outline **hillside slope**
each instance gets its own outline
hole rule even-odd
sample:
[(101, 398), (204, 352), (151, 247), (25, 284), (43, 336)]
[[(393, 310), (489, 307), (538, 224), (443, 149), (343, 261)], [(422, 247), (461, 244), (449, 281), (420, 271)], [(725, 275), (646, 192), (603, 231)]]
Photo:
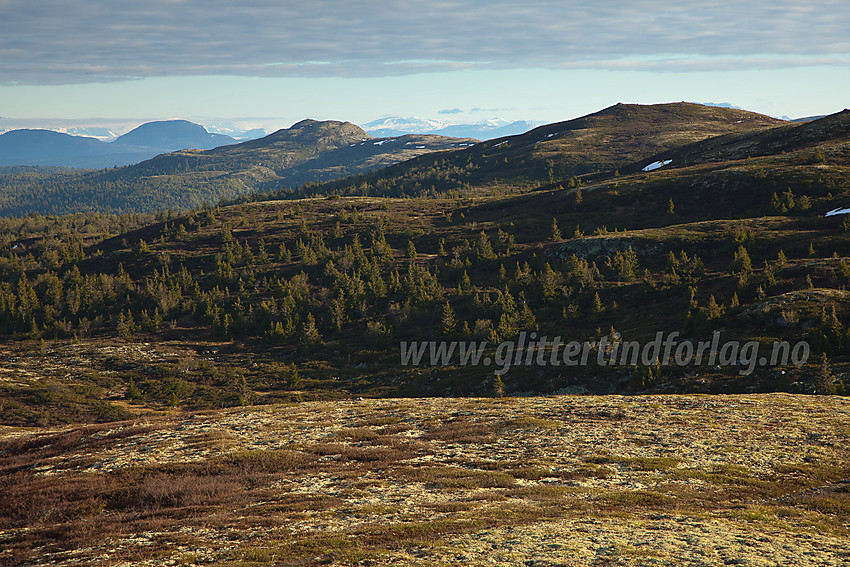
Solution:
[(121, 165), (138, 162), (148, 158), (153, 154), (150, 149), (130, 146), (115, 146), (90, 137), (77, 136), (46, 130), (13, 130), (0, 135), (0, 166), (54, 166), (88, 168)]
[[(848, 161), (848, 153), (847, 144), (850, 139), (850, 109), (804, 122), (793, 122), (780, 127), (743, 133), (734, 133), (702, 140), (659, 153), (650, 157), (646, 161), (671, 161), (664, 167), (673, 168), (769, 156), (778, 156), (791, 153), (801, 156), (804, 152), (809, 151), (811, 159), (821, 163), (826, 163), (828, 159), (832, 163)], [(635, 171), (644, 163), (637, 163), (630, 167), (626, 167), (622, 171)]]
[(619, 104), (577, 119), (541, 126), (524, 134), (491, 140), (448, 154), (424, 156), (358, 179), (338, 181), (331, 190), (345, 194), (363, 194), (364, 185), (370, 195), (415, 195), (434, 187), (436, 191), (462, 191), (470, 188), (526, 190), (555, 182), (566, 182), (573, 177), (613, 171), (642, 159), (691, 143), (727, 134), (740, 134), (783, 126), (786, 122), (751, 112), (686, 103), (650, 105)]
[(287, 129), (283, 129), (262, 138), (205, 150), (191, 149), (162, 154), (137, 164), (116, 169), (55, 175), (35, 173), (0, 175), (0, 185), (4, 190), (0, 199), (0, 214), (59, 213), (86, 211), (136, 212), (163, 209), (185, 209), (253, 193), (262, 189), (290, 187), (300, 184), (328, 180), (375, 169), (428, 153), (472, 145), (476, 140), (426, 136), (374, 139), (357, 126), (347, 122), (304, 120)]

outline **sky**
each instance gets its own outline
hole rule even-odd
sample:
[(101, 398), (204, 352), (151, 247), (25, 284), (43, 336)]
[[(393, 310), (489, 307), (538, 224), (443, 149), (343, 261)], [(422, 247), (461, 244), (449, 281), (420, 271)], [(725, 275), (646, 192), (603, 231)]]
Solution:
[(306, 118), (347, 120), (359, 124), (387, 116), (416, 116), (462, 124), (493, 118), (550, 122), (570, 119), (620, 102), (645, 104), (680, 101), (724, 103), (774, 116), (802, 117), (837, 112), (850, 105), (850, 1), (844, 0), (661, 1), (651, 0), (542, 1), (538, 0), (313, 0), (305, 3), (288, 0), (144, 0), (0, 0), (0, 126), (103, 125), (123, 130), (148, 120), (183, 118), (206, 124), (229, 124), (273, 130)]

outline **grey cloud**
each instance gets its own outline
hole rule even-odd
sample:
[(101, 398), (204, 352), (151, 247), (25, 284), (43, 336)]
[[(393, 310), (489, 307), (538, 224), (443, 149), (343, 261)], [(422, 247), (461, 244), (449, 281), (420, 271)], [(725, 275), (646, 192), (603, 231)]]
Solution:
[(444, 109), (437, 111), (437, 114), (459, 114), (464, 112), (461, 109), (457, 108), (454, 108), (450, 109)]
[[(760, 0), (734, 3), (707, 0), (696, 5), (678, 5), (658, 0), (612, 0), (593, 3), (573, 1), (444, 0), (427, 3), (409, 0), (316, 0), (306, 3), (243, 0), (237, 4), (223, 0), (150, 0), (130, 3), (107, 0), (0, 0), (0, 83), (59, 83), (119, 80), (136, 77), (220, 74), (254, 76), (380, 76), (471, 68), (498, 69), (527, 67), (556, 68), (650, 69), (671, 65), (674, 70), (702, 69), (726, 65), (756, 67), (817, 62), (846, 65), (850, 46), (850, 7), (845, 0), (823, 0), (803, 4), (797, 0)], [(670, 54), (686, 54), (685, 58), (665, 58)]]

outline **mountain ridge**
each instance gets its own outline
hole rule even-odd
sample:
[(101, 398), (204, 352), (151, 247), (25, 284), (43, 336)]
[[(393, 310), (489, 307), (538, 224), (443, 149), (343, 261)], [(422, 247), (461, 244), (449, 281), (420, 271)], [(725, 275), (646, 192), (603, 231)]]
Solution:
[[(241, 196), (260, 190), (282, 188), (328, 180), (386, 166), (430, 152), (455, 148), (458, 144), (471, 145), (478, 140), (448, 138), (440, 136), (413, 136), (400, 142), (395, 138), (375, 139), (359, 127), (349, 122), (305, 119), (288, 128), (281, 129), (262, 138), (206, 150), (190, 149), (161, 154), (135, 164), (113, 169), (83, 172), (73, 175), (46, 176), (42, 179), (21, 173), (0, 178), (0, 184), (8, 187), (0, 211), (23, 213), (33, 207), (42, 212), (73, 212), (77, 206), (90, 211), (93, 203), (112, 211), (130, 212), (163, 208), (179, 209), (195, 207)], [(33, 197), (47, 185), (50, 196)], [(311, 161), (315, 169), (300, 165)], [(45, 207), (45, 198), (56, 205)]]
[(11, 177), (4, 184), (17, 183), (0, 210), (20, 214), (34, 209), (43, 212), (71, 212), (75, 206), (125, 212), (163, 208), (192, 208), (223, 199), (248, 198), (255, 192), (276, 192), (289, 198), (331, 193), (398, 196), (456, 191), (509, 185), (520, 191), (575, 182), (571, 179), (613, 173), (654, 156), (696, 142), (724, 136), (771, 129), (790, 124), (785, 121), (747, 111), (685, 103), (642, 105), (620, 103), (582, 117), (541, 126), (526, 133), (478, 143), (470, 139), (447, 140), (438, 136), (397, 144), (377, 139), (350, 122), (305, 119), (262, 138), (206, 150), (184, 150), (163, 154), (135, 165), (109, 171), (93, 172), (62, 180), (62, 190), (69, 196), (59, 205), (59, 189), (51, 189), (47, 200), (61, 209), (48, 208), (44, 200), (26, 196), (49, 179)]
[(148, 122), (110, 142), (86, 136), (79, 136), (43, 129), (26, 129), (12, 130), (0, 135), (0, 166), (32, 165), (70, 167), (94, 169), (135, 164), (158, 155), (188, 147), (210, 149), (220, 145), (237, 143), (232, 137), (207, 132), (202, 126), (183, 120)]
[(359, 191), (363, 183), (374, 186), (379, 184), (392, 195), (413, 194), (430, 185), (447, 190), (460, 189), (468, 186), (511, 183), (526, 189), (559, 180), (566, 182), (572, 177), (616, 170), (665, 151), (691, 143), (723, 135), (766, 129), (789, 124), (785, 121), (748, 111), (680, 102), (649, 105), (624, 104), (620, 103), (581, 117), (537, 127), (523, 134), (489, 140), (447, 155), (427, 155), (393, 166), (362, 179), (335, 182), (327, 190), (345, 193)]
[(112, 143), (122, 145), (148, 147), (182, 149), (186, 148), (199, 149), (208, 149), (237, 142), (234, 138), (225, 135), (209, 133), (203, 126), (184, 120), (169, 120), (148, 122), (139, 126), (115, 139)]

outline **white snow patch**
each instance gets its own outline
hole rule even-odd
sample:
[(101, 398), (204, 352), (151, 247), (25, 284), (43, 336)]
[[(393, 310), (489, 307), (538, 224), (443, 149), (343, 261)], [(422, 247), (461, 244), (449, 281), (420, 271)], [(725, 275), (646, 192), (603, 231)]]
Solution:
[(554, 136), (555, 134), (553, 133), (551, 133), (547, 135), (547, 138), (550, 138)]
[(364, 125), (364, 130), (392, 129), (411, 133), (431, 131), (444, 128), (450, 124), (442, 121), (414, 117), (387, 117), (369, 122)]
[(824, 217), (837, 216), (837, 215), (850, 214), (850, 208), (836, 208), (824, 214)]
[(665, 160), (661, 161), (657, 161), (650, 164), (646, 166), (642, 169), (643, 172), (647, 172), (652, 171), (672, 163), (672, 160)]
[(373, 145), (379, 146), (389, 142), (392, 140), (388, 139), (386, 140), (382, 140), (374, 142), (373, 141)]
[(508, 143), (508, 141), (506, 140), (494, 145), (493, 148), (495, 148), (503, 145)]
[(416, 146), (415, 149), (424, 149), (427, 147), (425, 146)]

